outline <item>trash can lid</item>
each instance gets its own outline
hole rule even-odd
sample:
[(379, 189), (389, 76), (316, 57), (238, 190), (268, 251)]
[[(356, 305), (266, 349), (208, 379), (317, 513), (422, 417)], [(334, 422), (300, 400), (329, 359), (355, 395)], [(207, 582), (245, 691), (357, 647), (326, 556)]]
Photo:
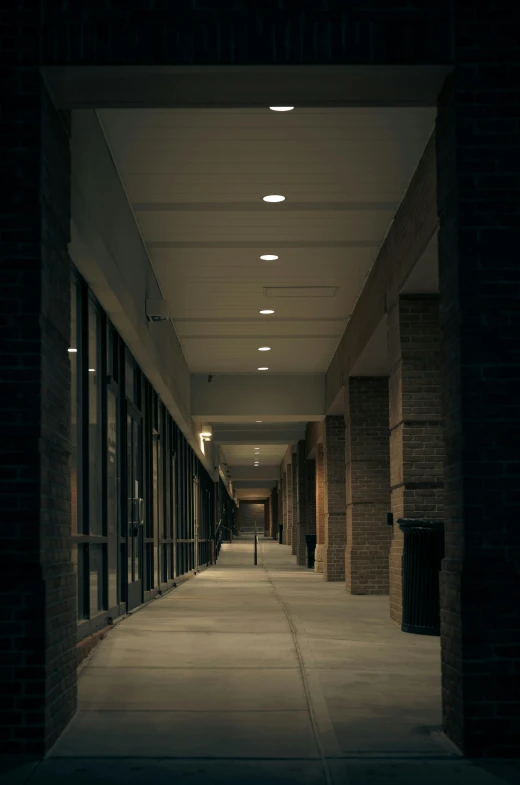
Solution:
[(412, 518), (398, 518), (397, 522), (403, 531), (414, 528), (419, 529), (426, 529), (434, 531), (442, 531), (444, 528), (444, 523), (443, 519)]

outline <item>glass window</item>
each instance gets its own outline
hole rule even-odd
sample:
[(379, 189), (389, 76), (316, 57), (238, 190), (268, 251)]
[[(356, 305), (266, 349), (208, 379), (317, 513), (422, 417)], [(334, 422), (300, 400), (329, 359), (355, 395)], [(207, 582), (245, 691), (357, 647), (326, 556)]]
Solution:
[(89, 416), (89, 504), (90, 534), (103, 535), (102, 504), (103, 506), (102, 491), (103, 472), (102, 441), (101, 392), (102, 375), (101, 370), (101, 327), (99, 310), (93, 301), (89, 299), (88, 312), (88, 384)]
[(70, 343), (68, 351), (70, 364), (71, 384), (71, 428), (70, 432), (71, 452), (71, 471), (70, 475), (71, 491), (71, 535), (76, 535), (78, 531), (78, 408), (78, 330), (77, 285), (74, 276), (71, 282), (71, 310), (70, 333)]
[(99, 544), (91, 544), (89, 547), (89, 582), (90, 604), (90, 616), (92, 617), (98, 612), (104, 609), (104, 571), (103, 567), (104, 563), (103, 545)]
[(107, 524), (108, 546), (108, 608), (112, 607), (118, 602), (117, 579), (117, 547), (119, 531), (118, 521), (119, 513), (119, 474), (118, 451), (118, 400), (115, 392), (109, 390), (107, 396)]

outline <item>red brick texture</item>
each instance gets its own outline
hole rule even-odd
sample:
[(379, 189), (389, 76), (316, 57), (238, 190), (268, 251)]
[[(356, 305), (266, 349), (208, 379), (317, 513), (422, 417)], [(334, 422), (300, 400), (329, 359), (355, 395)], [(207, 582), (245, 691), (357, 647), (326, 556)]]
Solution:
[(516, 4), (484, 2), (472, 7), (470, 23), (463, 4), (455, 4), (454, 35), (457, 63), (454, 74), (441, 97), (436, 131), (438, 172), (440, 315), (442, 338), (443, 406), (446, 418), (445, 435), (446, 445), (445, 554), (441, 574), (441, 643), (444, 728), (449, 736), (470, 756), (517, 756), (520, 745), (520, 466), (518, 443), (520, 432), (520, 267), (519, 263), (520, 183), (520, 54)]
[(402, 619), (402, 563), (404, 536), (397, 523), (397, 518), (443, 518), (444, 438), (441, 399), (439, 301), (436, 295), (405, 295), (391, 307), (388, 317), (388, 347), (391, 372), (389, 387), (390, 463), (391, 508), (394, 515), (393, 535), (390, 556), (390, 616), (399, 624)]
[(325, 531), (324, 492), (324, 455), (323, 444), (318, 444), (316, 448), (315, 468), (316, 498), (316, 530), (317, 542), (315, 556), (315, 572), (323, 573), (323, 555)]
[(388, 395), (388, 377), (351, 377), (349, 381), (348, 390), (345, 396), (346, 456), (347, 541), (345, 555), (345, 568), (346, 590), (352, 594), (389, 594), (389, 555), (392, 531), (386, 522), (390, 499), (389, 464)]
[(346, 484), (345, 461), (345, 425), (344, 416), (329, 416), (325, 417), (324, 436), (324, 528), (323, 573), (325, 581), (345, 581), (346, 515)]
[(295, 556), (297, 549), (297, 523), (298, 483), (298, 454), (297, 451), (292, 453), (292, 486), (291, 507), (292, 513), (291, 520), (290, 537), (291, 553)]

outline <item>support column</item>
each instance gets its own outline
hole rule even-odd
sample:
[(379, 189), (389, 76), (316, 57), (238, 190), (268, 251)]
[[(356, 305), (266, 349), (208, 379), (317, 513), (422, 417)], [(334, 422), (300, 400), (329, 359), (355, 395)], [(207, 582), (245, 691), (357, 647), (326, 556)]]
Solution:
[(300, 440), (297, 446), (298, 464), (297, 483), (297, 514), (296, 549), (297, 565), (306, 566), (307, 562), (307, 550), (306, 535), (315, 533), (316, 527), (315, 484), (315, 461), (306, 458), (306, 440)]
[(356, 594), (386, 595), (389, 591), (389, 555), (392, 532), (386, 521), (390, 498), (388, 408), (389, 402), (387, 377), (351, 377), (345, 397), (346, 453), (347, 538), (345, 572), (347, 593)]
[(438, 178), (440, 313), (442, 332), (443, 403), (446, 419), (446, 466), (445, 554), (441, 574), (441, 644), (444, 730), (468, 756), (517, 757), (520, 728), (520, 492), (520, 463), (517, 455), (520, 426), (519, 304), (520, 298), (518, 177), (520, 173), (519, 129), (520, 83), (518, 79), (518, 27), (515, 4), (503, 3), (497, 14), (489, 2), (475, 5), (475, 18), (469, 26), (465, 8), (454, 6), (455, 72), (441, 96), (436, 133)]
[(345, 450), (345, 426), (344, 417), (334, 415), (325, 417), (324, 434), (324, 498), (325, 526), (323, 570), (325, 581), (345, 581), (346, 515)]
[(324, 556), (323, 552), (324, 548), (324, 530), (325, 526), (324, 515), (324, 457), (323, 444), (318, 444), (316, 448), (315, 472), (316, 496), (316, 530), (317, 542), (315, 554), (315, 572), (319, 573), (323, 573), (324, 569), (323, 562)]
[(295, 555), (297, 551), (297, 536), (298, 514), (298, 484), (299, 458), (297, 450), (292, 455), (292, 514), (291, 537), (290, 543), (292, 555)]
[(282, 532), (282, 541), (284, 544), (286, 540), (287, 520), (287, 478), (286, 469), (282, 471), (282, 475), (280, 483), (280, 491), (281, 513), (281, 522), (283, 527)]
[(437, 295), (404, 295), (392, 306), (388, 315), (388, 345), (391, 374), (389, 388), (391, 509), (394, 515), (393, 537), (390, 553), (390, 616), (397, 624), (402, 622), (402, 563), (404, 536), (397, 523), (397, 518), (443, 518), (443, 479), (444, 439), (441, 404), (439, 301)]
[(263, 533), (265, 537), (268, 537), (270, 533), (270, 497), (265, 500), (264, 505), (264, 510)]
[[(3, 81), (4, 110), (0, 115), (3, 144), (12, 147), (3, 157), (5, 182), (2, 223), (2, 263), (0, 267), (0, 303), (2, 315), (2, 382), (0, 390), (0, 439), (2, 514), (2, 548), (0, 554), (0, 605), (2, 609), (0, 691), (2, 710), (0, 750), (10, 754), (42, 754), (54, 743), (76, 711), (76, 579), (71, 559), (70, 395), (70, 283), (71, 265), (67, 248), (70, 237), (70, 164), (68, 115), (58, 115), (41, 81), (35, 51), (19, 72), (13, 67)], [(13, 26), (12, 52), (31, 51), (31, 38), (38, 29), (37, 11), (17, 46), (17, 27)]]
[(292, 544), (293, 509), (293, 464), (287, 464), (286, 477), (286, 505), (287, 509), (286, 514), (286, 525), (284, 528), (284, 536), (283, 538), (284, 544), (291, 546)]

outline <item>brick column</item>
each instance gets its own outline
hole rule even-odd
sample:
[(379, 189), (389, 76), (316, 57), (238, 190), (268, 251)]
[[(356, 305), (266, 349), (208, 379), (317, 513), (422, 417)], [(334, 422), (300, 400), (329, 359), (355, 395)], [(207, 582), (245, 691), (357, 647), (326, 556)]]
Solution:
[(307, 552), (306, 535), (316, 533), (315, 472), (315, 461), (306, 458), (306, 440), (300, 440), (297, 446), (297, 525), (295, 529), (297, 565), (306, 566), (307, 562)]
[(515, 4), (502, 3), (499, 14), (487, 2), (476, 5), (469, 25), (465, 9), (455, 4), (454, 31), (456, 70), (441, 96), (436, 133), (438, 178), (440, 309), (442, 344), (443, 403), (446, 419), (446, 464), (445, 556), (441, 573), (441, 639), (444, 729), (468, 756), (517, 756), (520, 730), (520, 510), (518, 440), (520, 432), (519, 355), (520, 328), (519, 227), (520, 219), (519, 180), (520, 82), (518, 78), (518, 25)]
[(67, 248), (70, 229), (70, 168), (68, 115), (58, 116), (35, 68), (38, 53), (31, 51), (32, 36), (38, 37), (38, 19), (36, 10), (28, 26), (19, 25), (20, 43), (16, 42), (17, 25), (8, 25), (10, 40), (6, 52), (14, 52), (25, 67), (8, 71), (3, 80), (3, 110), (0, 114), (5, 185), (3, 195), (4, 212), (1, 219), (3, 255), (0, 271), (0, 294), (2, 318), (0, 434), (2, 517), (2, 547), (0, 553), (0, 605), (2, 609), (0, 688), (2, 711), (0, 750), (10, 754), (41, 754), (53, 744), (76, 710), (76, 582), (71, 556), (70, 413), (70, 261)]
[(323, 554), (323, 568), (325, 581), (344, 581), (345, 577), (346, 517), (345, 432), (344, 416), (334, 416), (325, 417), (324, 438), (324, 505), (325, 517), (324, 526), (325, 532)]
[(263, 530), (264, 536), (269, 536), (270, 532), (270, 498), (266, 498), (264, 505), (264, 526)]
[(292, 546), (293, 509), (293, 463), (287, 464), (286, 477), (286, 525), (284, 528), (284, 534), (283, 538), (284, 544)]
[(402, 619), (402, 561), (404, 537), (397, 523), (397, 518), (443, 518), (443, 472), (444, 440), (441, 404), (439, 301), (436, 295), (407, 295), (402, 297), (391, 307), (388, 317), (388, 347), (391, 370), (389, 389), (390, 462), (391, 508), (394, 515), (393, 535), (390, 556), (390, 616), (399, 624)]
[(392, 532), (387, 523), (387, 515), (390, 499), (388, 410), (389, 402), (387, 377), (354, 377), (349, 379), (348, 391), (345, 396), (346, 455), (347, 537), (345, 571), (347, 591), (352, 594), (389, 594), (389, 555)]
[(282, 540), (285, 544), (286, 531), (287, 523), (287, 479), (286, 470), (283, 470), (280, 482), (280, 494), (281, 516), (281, 523), (283, 527), (282, 532)]
[(316, 500), (316, 528), (317, 542), (315, 556), (315, 572), (323, 573), (324, 525), (325, 527), (324, 516), (324, 457), (323, 444), (318, 444), (316, 448), (315, 470), (315, 480), (316, 488), (315, 492)]
[(298, 514), (298, 472), (299, 470), (298, 451), (292, 453), (292, 496), (291, 500), (292, 504), (292, 514), (291, 537), (290, 542), (291, 548), (291, 552), (294, 556), (297, 551), (297, 536)]

